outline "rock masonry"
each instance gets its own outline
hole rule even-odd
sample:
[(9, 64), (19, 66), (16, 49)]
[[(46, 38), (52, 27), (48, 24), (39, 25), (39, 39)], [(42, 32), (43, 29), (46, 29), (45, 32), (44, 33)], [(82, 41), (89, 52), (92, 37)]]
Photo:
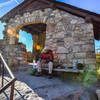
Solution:
[[(91, 67), (95, 66), (95, 53), (94, 36), (93, 27), (92, 23), (88, 23), (82, 18), (60, 10), (56, 9), (54, 10), (50, 8), (48, 8), (44, 10), (38, 10), (31, 12), (33, 13), (28, 12), (23, 14), (22, 16), (18, 15), (15, 16), (15, 18), (11, 18), (5, 27), (5, 29), (4, 36), (5, 34), (4, 40), (0, 41), (0, 49), (2, 45), (3, 52), (5, 56), (8, 60), (10, 66), (13, 59), (16, 64), (26, 63), (25, 50), (25, 46), (21, 44), (20, 45), (16, 42), (18, 42), (18, 38), (17, 40), (16, 37), (9, 38), (7, 35), (7, 28), (8, 30), (11, 26), (12, 27), (16, 30), (16, 34), (19, 32), (20, 28), (24, 25), (40, 23), (44, 23), (47, 25), (46, 32), (46, 37), (45, 46), (47, 46), (51, 48), (54, 52), (56, 56), (57, 56), (55, 60), (59, 63), (61, 63), (65, 64), (69, 66), (73, 66), (73, 62), (77, 59), (80, 63), (84, 63), (90, 66)], [(22, 60), (23, 59), (25, 60)]]

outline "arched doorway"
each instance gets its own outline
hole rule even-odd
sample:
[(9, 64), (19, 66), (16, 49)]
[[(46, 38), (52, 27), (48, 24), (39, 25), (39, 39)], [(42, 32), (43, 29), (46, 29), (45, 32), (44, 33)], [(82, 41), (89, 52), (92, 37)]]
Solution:
[(20, 30), (19, 33), (18, 37), (19, 36), (18, 44), (20, 44), (25, 45), (26, 51), (27, 52), (23, 55), (26, 56), (27, 60), (27, 62), (33, 62), (32, 54), (33, 44), (32, 34), (30, 33), (28, 33), (25, 31)]
[(25, 31), (29, 33), (31, 33), (33, 41), (32, 55), (33, 59), (36, 60), (37, 60), (39, 56), (42, 49), (44, 48), (46, 36), (46, 24), (40, 23), (36, 24), (32, 24), (24, 25), (25, 26), (21, 27), (21, 30)]

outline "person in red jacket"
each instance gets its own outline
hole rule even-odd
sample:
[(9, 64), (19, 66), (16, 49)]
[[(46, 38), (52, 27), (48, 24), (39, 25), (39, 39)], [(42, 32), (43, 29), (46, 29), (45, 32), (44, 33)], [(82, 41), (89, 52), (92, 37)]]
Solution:
[(42, 68), (42, 67), (47, 66), (49, 71), (48, 74), (49, 72), (49, 77), (47, 78), (52, 78), (52, 74), (53, 66), (53, 58), (50, 52), (48, 51), (50, 51), (46, 46), (43, 50), (43, 51), (40, 56), (38, 61), (37, 62), (37, 72), (38, 70), (37, 76), (41, 76)]

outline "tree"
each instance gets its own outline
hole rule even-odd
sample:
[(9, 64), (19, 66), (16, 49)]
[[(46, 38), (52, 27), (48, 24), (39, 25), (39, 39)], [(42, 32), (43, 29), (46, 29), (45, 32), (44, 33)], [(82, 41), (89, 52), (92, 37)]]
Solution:
[(96, 64), (99, 69), (100, 67), (100, 53), (96, 54)]
[(83, 85), (79, 90), (74, 97), (74, 100), (79, 100), (80, 97), (83, 91), (83, 89), (89, 87), (93, 85), (97, 82), (98, 77), (97, 68), (96, 67), (92, 68), (84, 67), (84, 72), (79, 75), (79, 77), (80, 81), (84, 84)]

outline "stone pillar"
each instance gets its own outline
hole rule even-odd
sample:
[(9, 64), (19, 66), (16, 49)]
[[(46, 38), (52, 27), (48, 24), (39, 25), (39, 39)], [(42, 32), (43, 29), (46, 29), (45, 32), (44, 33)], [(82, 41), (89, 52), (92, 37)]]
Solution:
[(34, 35), (32, 35), (33, 44), (32, 53), (32, 59), (34, 56)]
[[(3, 55), (7, 63), (10, 67), (14, 67), (18, 66), (22, 64), (26, 64), (27, 62), (27, 57), (26, 46), (20, 43), (19, 45), (18, 42), (18, 35), (17, 37), (18, 30), (17, 32), (16, 28), (12, 27), (9, 26), (8, 28), (6, 25), (6, 28), (4, 32), (4, 39), (5, 47), (3, 49)], [(10, 29), (11, 27), (11, 30), (8, 31), (8, 29)]]
[[(47, 23), (47, 28), (46, 28), (46, 39), (45, 39), (45, 46), (49, 47), (49, 48), (54, 50), (55, 49), (55, 46), (54, 46), (54, 41), (56, 41), (53, 39), (53, 34), (55, 34), (55, 24), (54, 23), (51, 23), (48, 21), (48, 23)], [(48, 19), (49, 20), (49, 19)]]
[(11, 26), (8, 26), (6, 29), (9, 40), (9, 44), (15, 44), (16, 43), (17, 33), (16, 28)]
[(13, 37), (9, 39), (9, 44), (15, 44), (15, 37)]
[(37, 58), (36, 59), (37, 53), (36, 47), (38, 43), (38, 35), (34, 34), (33, 37), (33, 52), (32, 50), (33, 59), (36, 60)]
[(5, 25), (5, 30), (3, 32), (4, 38), (3, 39), (6, 45), (9, 43), (9, 38), (7, 34), (7, 25)]

